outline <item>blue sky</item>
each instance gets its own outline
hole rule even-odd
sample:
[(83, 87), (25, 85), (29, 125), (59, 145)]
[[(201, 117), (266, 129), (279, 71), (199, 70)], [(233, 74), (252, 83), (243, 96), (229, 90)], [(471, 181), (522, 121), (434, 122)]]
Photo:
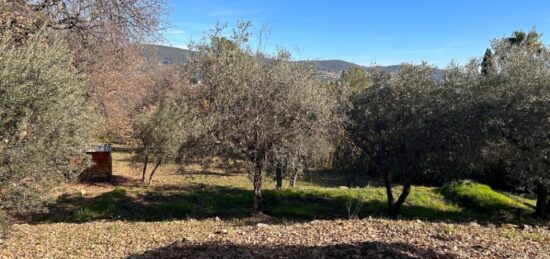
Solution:
[[(273, 51), (279, 46), (291, 51), (296, 59), (340, 59), (363, 65), (377, 64), (388, 65), (410, 62), (427, 61), (438, 66), (444, 66), (453, 59), (463, 63), (473, 57), (481, 56), (492, 38), (506, 36), (519, 29), (528, 30), (535, 26), (539, 32), (550, 34), (550, 1), (546, 0), (504, 0), (500, 1), (442, 0), (391, 1), (345, 0), (338, 1), (318, 0), (282, 0), (276, 1), (246, 0), (223, 1), (219, 0), (171, 0), (169, 18), (170, 28), (165, 32), (166, 44), (180, 47), (186, 46), (191, 39), (199, 40), (204, 32), (219, 22), (233, 25), (240, 20), (250, 20), (258, 31), (265, 23), (271, 27), (271, 34), (266, 51)], [(550, 35), (542, 39), (546, 43), (550, 42)]]

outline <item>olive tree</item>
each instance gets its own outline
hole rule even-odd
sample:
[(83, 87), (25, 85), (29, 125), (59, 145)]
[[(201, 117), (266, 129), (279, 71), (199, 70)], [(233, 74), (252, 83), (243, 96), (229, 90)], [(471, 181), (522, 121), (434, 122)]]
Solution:
[(348, 117), (345, 115), (350, 112), (353, 107), (352, 98), (360, 92), (366, 90), (369, 84), (367, 72), (363, 67), (352, 67), (347, 70), (343, 71), (339, 79), (326, 85), (331, 95), (337, 102), (333, 112), (333, 122), (330, 129), (332, 137), (331, 142), (333, 147), (331, 160), (332, 168), (336, 169), (339, 173), (343, 173), (345, 177), (347, 186), (350, 187), (355, 184), (356, 177), (366, 172), (364, 153), (358, 148), (350, 137), (345, 128), (348, 122)]
[(150, 184), (161, 163), (174, 162), (178, 156), (182, 147), (190, 139), (198, 132), (198, 122), (194, 115), (194, 111), (188, 104), (188, 100), (183, 97), (179, 97), (169, 96), (156, 108), (140, 117), (135, 126), (135, 130), (136, 138), (141, 141), (142, 147), (137, 154), (137, 159), (143, 161), (143, 168), (141, 181), (145, 182), (148, 165), (151, 161), (155, 163), (149, 177), (148, 183)]
[[(388, 210), (390, 217), (395, 218), (410, 192), (412, 183), (422, 175), (435, 175), (442, 170), (441, 165), (451, 163), (455, 157), (451, 151), (459, 139), (452, 128), (456, 125), (450, 116), (456, 108), (449, 100), (449, 90), (433, 78), (432, 72), (433, 68), (425, 64), (419, 65), (412, 65), (404, 64), (399, 72), (393, 75), (377, 69), (372, 70), (369, 77), (370, 85), (364, 90), (359, 92), (352, 97), (352, 108), (347, 111), (349, 122), (346, 128), (350, 137), (354, 142), (365, 154), (368, 168), (382, 177), (386, 189)], [(402, 184), (402, 191), (395, 200), (394, 196), (394, 184), (397, 180)]]
[(534, 190), (537, 194), (536, 214), (543, 217), (550, 206), (548, 199), (550, 185), (548, 172), (550, 141), (550, 57), (548, 48), (540, 41), (540, 34), (533, 30), (528, 33), (516, 32), (509, 38), (496, 39), (492, 41), (492, 48), (487, 50), (482, 60), (473, 60), (465, 66), (452, 65), (447, 68), (445, 86), (450, 89), (457, 89), (452, 102), (459, 104), (461, 113), (453, 130), (455, 135), (462, 135), (462, 144), (459, 158), (465, 161), (475, 170), (489, 173), (497, 165), (499, 178), (504, 179), (517, 190)]
[(308, 136), (298, 135), (293, 138), (285, 140), (280, 143), (274, 148), (268, 156), (268, 164), (267, 169), (269, 173), (274, 173), (277, 189), (282, 189), (283, 181), (287, 177), (289, 187), (295, 187), (299, 177), (312, 167), (319, 168), (327, 167), (326, 162), (330, 156), (333, 149), (326, 133), (317, 132)]
[(289, 52), (279, 51), (277, 55), (271, 56), (251, 49), (249, 45), (249, 23), (242, 23), (231, 37), (223, 37), (221, 29), (215, 29), (202, 43), (195, 45), (197, 55), (193, 65), (197, 70), (198, 82), (197, 87), (201, 88), (204, 110), (212, 122), (208, 128), (208, 141), (214, 148), (215, 154), (245, 161), (252, 178), (254, 194), (254, 212), (262, 212), (262, 178), (268, 162), (270, 153), (285, 142), (300, 136), (307, 138), (323, 131), (323, 125), (330, 116), (330, 106), (332, 102), (320, 86), (317, 71), (309, 64), (291, 62)]
[(14, 43), (13, 39), (8, 33), (0, 38), (0, 128), (0, 183), (2, 190), (0, 198), (1, 207), (19, 207), (23, 209), (36, 209), (35, 204), (30, 203), (38, 192), (28, 190), (47, 186), (47, 183), (53, 183), (63, 180), (63, 172), (67, 169), (69, 158), (82, 153), (92, 134), (92, 111), (86, 100), (87, 79), (71, 64), (71, 54), (63, 43), (56, 41), (52, 43), (39, 35), (29, 39), (28, 45), (20, 46)]
[(491, 117), (486, 126), (494, 135), (487, 139), (488, 153), (491, 157), (503, 160), (506, 168), (513, 173), (513, 177), (519, 180), (524, 187), (535, 190), (538, 195), (536, 210), (537, 216), (543, 216), (550, 205), (548, 198), (550, 187), (550, 176), (549, 172), (550, 158), (550, 50), (540, 42), (540, 35), (533, 30), (526, 34), (518, 31), (510, 38), (494, 40), (492, 44), (493, 49), (496, 54), (494, 61), (497, 73), (481, 82), (486, 93), (482, 101), (492, 104)]

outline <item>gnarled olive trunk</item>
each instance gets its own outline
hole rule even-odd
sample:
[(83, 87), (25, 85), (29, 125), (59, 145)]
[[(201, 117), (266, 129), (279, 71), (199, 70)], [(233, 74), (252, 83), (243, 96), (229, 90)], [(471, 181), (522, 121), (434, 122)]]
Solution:
[(278, 164), (277, 165), (275, 174), (276, 182), (276, 189), (278, 189), (278, 190), (282, 188), (283, 178), (283, 167), (280, 163)]
[(298, 170), (294, 169), (296, 170), (293, 170), (292, 174), (289, 180), (289, 186), (291, 187), (295, 187), (297, 181), (298, 175)]
[(256, 165), (256, 168), (254, 172), (253, 180), (254, 190), (253, 189), (254, 195), (254, 205), (253, 203), (254, 209), (254, 213), (257, 214), (261, 213), (263, 210), (263, 203), (261, 190), (262, 186), (262, 166), (260, 165)]
[(549, 191), (547, 187), (541, 184), (537, 184), (536, 194), (537, 194), (536, 210), (535, 215), (538, 217), (545, 217), (548, 211), (548, 207), (550, 207), (550, 202), (548, 198), (549, 196)]
[(403, 189), (396, 202), (394, 200), (392, 188), (391, 179), (389, 175), (385, 175), (384, 179), (386, 188), (387, 198), (388, 213), (390, 218), (393, 219), (397, 219), (397, 215), (398, 216), (404, 202), (410, 193), (411, 185), (409, 181), (405, 182), (403, 185)]
[(149, 178), (148, 184), (151, 185), (152, 179), (155, 173), (162, 162), (162, 159), (159, 159), (155, 165), (155, 166), (152, 171)]
[(144, 159), (144, 163), (143, 167), (142, 174), (141, 182), (143, 183), (145, 182), (145, 178), (148, 164), (148, 156), (146, 155)]
[(388, 212), (390, 215), (390, 217), (392, 213), (392, 209), (394, 205), (394, 200), (393, 196), (391, 180), (389, 175), (387, 173), (384, 177), (385, 187), (386, 188), (387, 202)]

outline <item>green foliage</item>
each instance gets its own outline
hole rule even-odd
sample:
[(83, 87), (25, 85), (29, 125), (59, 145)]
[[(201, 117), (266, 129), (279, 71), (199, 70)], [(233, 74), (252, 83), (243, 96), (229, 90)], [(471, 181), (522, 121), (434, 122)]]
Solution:
[(480, 172), (491, 170), (490, 166), (498, 165), (499, 170), (511, 175), (502, 179), (513, 179), (526, 189), (536, 189), (540, 195), (539, 214), (544, 214), (543, 207), (550, 207), (547, 197), (550, 184), (548, 174), (550, 147), (550, 120), (550, 51), (540, 40), (540, 34), (533, 30), (528, 33), (516, 32), (512, 37), (492, 41), (492, 49), (488, 49), (482, 61), (474, 60), (465, 66), (450, 64), (445, 73), (444, 82), (434, 81), (427, 65), (404, 65), (398, 74), (391, 75), (374, 70), (369, 74), (370, 87), (351, 96), (352, 108), (345, 111), (348, 121), (346, 129), (351, 140), (365, 153), (371, 169), (383, 176), (387, 186), (391, 186), (392, 179), (401, 182), (405, 188), (399, 199), (392, 206), (392, 194), (388, 190), (390, 211), (399, 207), (408, 194), (408, 186), (418, 179), (433, 179), (436, 184), (457, 177), (463, 177), (475, 171)]
[(469, 181), (461, 181), (448, 184), (441, 188), (440, 192), (448, 199), (459, 204), (464, 207), (470, 208), (479, 212), (490, 214), (517, 209), (527, 209), (527, 207), (521, 203), (499, 192), (492, 190), (489, 186)]
[[(453, 163), (457, 163), (455, 151), (458, 146), (462, 149), (468, 146), (461, 140), (469, 138), (463, 137), (466, 121), (460, 121), (466, 116), (460, 115), (460, 105), (451, 106), (447, 104), (455, 102), (456, 90), (446, 86), (435, 80), (432, 75), (433, 68), (424, 63), (420, 65), (404, 64), (399, 72), (392, 75), (378, 69), (374, 69), (369, 76), (371, 84), (368, 88), (351, 96), (351, 108), (345, 114), (349, 120), (345, 127), (349, 137), (353, 142), (364, 154), (367, 165), (372, 171), (383, 178), (388, 191), (388, 209), (391, 215), (395, 217), (410, 191), (411, 184), (421, 176), (428, 175), (436, 178), (444, 168), (451, 168)], [(394, 200), (391, 185), (396, 181), (400, 181), (404, 187), (398, 199)]]
[(6, 213), (2, 210), (0, 210), (0, 238), (2, 239), (6, 238), (9, 232), (9, 224)]
[(88, 208), (81, 208), (74, 213), (73, 217), (75, 221), (80, 222), (88, 222), (99, 218), (103, 215)]
[(27, 45), (15, 46), (9, 34), (4, 34), (0, 40), (0, 108), (0, 129), (0, 183), (2, 190), (0, 206), (6, 209), (35, 210), (40, 208), (36, 202), (44, 188), (63, 179), (63, 172), (67, 171), (69, 159), (82, 152), (85, 145), (89, 143), (91, 132), (92, 112), (86, 100), (87, 83), (84, 77), (71, 64), (70, 54), (65, 45), (55, 42), (51, 43), (39, 35), (28, 40)]
[(366, 70), (361, 67), (352, 67), (347, 70), (343, 71), (339, 79), (335, 82), (329, 83), (328, 87), (331, 94), (337, 101), (334, 113), (333, 126), (334, 135), (330, 142), (333, 146), (332, 155), (332, 168), (344, 174), (346, 178), (346, 185), (350, 186), (356, 183), (356, 179), (365, 173), (366, 169), (365, 156), (363, 151), (357, 147), (350, 135), (345, 131), (345, 127), (349, 125), (348, 117), (344, 114), (349, 114), (353, 108), (352, 98), (363, 91), (367, 89), (369, 81)]
[(174, 160), (178, 154), (178, 151), (185, 142), (197, 132), (198, 124), (193, 111), (188, 105), (186, 99), (182, 97), (168, 97), (161, 103), (159, 107), (150, 112), (143, 115), (139, 118), (135, 126), (136, 137), (142, 142), (143, 148), (139, 151), (138, 156), (147, 158), (152, 161), (164, 160), (166, 163)]
[(365, 90), (368, 86), (368, 78), (367, 73), (364, 68), (360, 67), (352, 67), (347, 70), (343, 71), (341, 76), (338, 81), (339, 83), (339, 87), (344, 87), (353, 90)]
[(508, 178), (514, 179), (519, 183), (518, 187), (535, 191), (539, 194), (539, 202), (537, 206), (537, 215), (543, 216), (546, 207), (550, 207), (550, 202), (546, 199), (550, 188), (550, 134), (550, 71), (550, 50), (540, 41), (541, 35), (533, 29), (527, 34), (523, 32), (515, 32), (511, 38), (507, 38), (494, 40), (492, 44), (495, 60), (496, 74), (478, 83), (481, 94), (475, 104), (485, 107), (484, 116), (479, 119), (485, 122), (479, 132), (489, 132), (480, 144), (484, 146), (484, 150), (482, 158), (488, 161), (497, 161), (505, 174), (509, 174)]
[(481, 72), (482, 74), (487, 76), (488, 75), (490, 76), (496, 74), (496, 70), (493, 58), (493, 54), (491, 50), (491, 49), (488, 48), (486, 51), (481, 64)]

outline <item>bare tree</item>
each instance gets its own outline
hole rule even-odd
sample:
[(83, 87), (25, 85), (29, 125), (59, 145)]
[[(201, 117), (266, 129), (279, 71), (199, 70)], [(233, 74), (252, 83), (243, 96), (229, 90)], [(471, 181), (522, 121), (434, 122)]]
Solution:
[(132, 111), (141, 108), (136, 106), (144, 102), (155, 85), (153, 74), (147, 72), (150, 68), (145, 64), (142, 43), (159, 41), (165, 24), (161, 17), (165, 12), (166, 1), (162, 0), (143, 0), (129, 1), (107, 0), (2, 0), (0, 6), (0, 34), (8, 33), (22, 45), (28, 37), (40, 31), (50, 38), (62, 39), (72, 52), (74, 65), (90, 76), (91, 84), (87, 94), (89, 100), (95, 102), (96, 110), (104, 119), (105, 132), (116, 139), (127, 140), (131, 133)]

